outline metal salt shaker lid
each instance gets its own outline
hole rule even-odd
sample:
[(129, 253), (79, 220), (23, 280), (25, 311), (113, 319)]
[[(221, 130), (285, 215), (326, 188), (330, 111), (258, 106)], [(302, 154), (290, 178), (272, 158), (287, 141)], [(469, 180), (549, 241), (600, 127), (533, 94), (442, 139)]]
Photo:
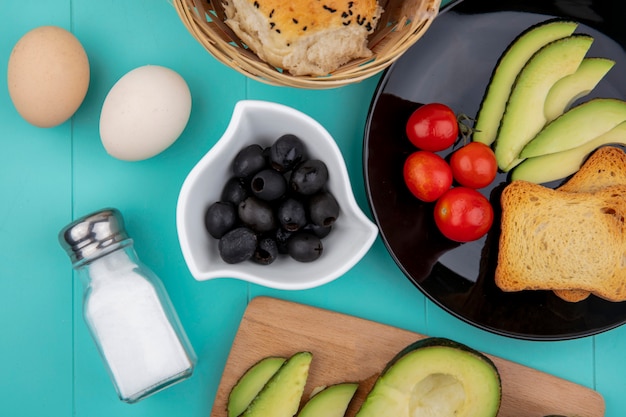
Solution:
[(61, 230), (58, 237), (61, 245), (66, 251), (70, 257), (73, 264), (82, 260), (89, 260), (100, 256), (105, 249), (116, 249), (123, 241), (130, 240), (124, 226), (124, 221), (121, 212), (114, 208), (106, 208), (96, 212), (86, 215), (72, 222)]

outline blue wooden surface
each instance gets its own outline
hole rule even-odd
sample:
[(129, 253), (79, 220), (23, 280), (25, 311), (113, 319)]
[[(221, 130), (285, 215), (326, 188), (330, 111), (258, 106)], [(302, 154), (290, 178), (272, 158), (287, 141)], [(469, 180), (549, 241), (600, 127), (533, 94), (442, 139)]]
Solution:
[[(168, 0), (111, 1), (64, 0), (1, 0), (0, 5), (0, 189), (0, 349), (0, 369), (3, 375), (0, 391), (0, 416), (103, 416), (208, 416), (229, 349), (248, 300), (259, 295), (270, 295), (362, 317), (426, 334), (450, 337), (484, 351), (539, 369), (599, 391), (606, 399), (608, 417), (620, 417), (626, 409), (625, 378), (626, 327), (622, 327), (597, 336), (562, 342), (534, 342), (515, 340), (487, 333), (461, 322), (428, 301), (402, 275), (379, 240), (355, 268), (333, 283), (309, 291), (281, 292), (228, 279), (197, 282), (189, 274), (178, 245), (175, 224), (175, 210), (178, 191), (188, 171), (223, 133), (235, 103), (242, 99), (264, 99), (290, 105), (318, 119), (336, 139), (345, 156), (358, 204), (368, 213), (363, 181), (361, 151), (364, 120), (379, 77), (336, 90), (311, 91), (269, 86), (248, 79), (216, 61), (189, 35)], [(107, 205), (121, 209), (140, 256), (162, 278), (200, 359), (193, 378), (132, 406), (118, 401), (81, 316), (81, 284), (73, 279), (69, 260), (56, 241), (59, 229), (76, 217)], [(147, 64), (165, 65), (183, 75), (192, 90), (193, 108), (189, 124), (180, 139), (164, 153), (143, 162), (121, 162), (107, 155), (98, 138), (98, 117), (105, 95), (116, 80), (130, 69)], [(92, 76), (86, 99), (72, 120), (50, 130), (33, 127), (20, 118), (11, 104), (6, 87), (6, 65), (12, 47), (25, 32), (40, 25), (57, 25), (72, 31), (83, 44), (89, 56)]]

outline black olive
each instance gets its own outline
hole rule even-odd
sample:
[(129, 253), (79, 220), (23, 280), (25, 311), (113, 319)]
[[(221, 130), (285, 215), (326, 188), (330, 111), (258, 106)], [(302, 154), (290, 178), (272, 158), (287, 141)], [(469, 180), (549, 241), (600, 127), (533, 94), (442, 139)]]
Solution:
[(323, 251), (322, 239), (331, 232), (333, 223), (339, 214), (339, 204), (325, 188), (328, 180), (328, 170), (323, 161), (307, 159), (306, 146), (296, 135), (287, 134), (280, 137), (270, 146), (263, 148), (257, 144), (246, 146), (235, 157), (232, 164), (233, 176), (224, 184), (220, 200), (208, 207), (205, 213), (205, 227), (211, 236), (218, 239), (219, 254), (226, 263), (236, 263), (251, 260), (262, 265), (272, 264), (279, 255), (289, 254), (293, 259), (302, 262), (310, 262), (320, 257)]
[(266, 160), (263, 153), (263, 148), (257, 144), (253, 144), (245, 147), (235, 156), (232, 167), (233, 174), (237, 177), (244, 178), (249, 177), (266, 167)]
[(239, 227), (230, 231), (223, 236), (221, 238), (218, 243), (219, 252), (222, 259), (226, 262), (230, 264), (240, 263), (249, 259), (254, 255), (257, 245), (257, 236), (253, 231), (245, 227)]
[(297, 165), (291, 174), (290, 181), (290, 186), (292, 190), (300, 194), (307, 195), (311, 195), (321, 190), (325, 185), (328, 179), (328, 172), (326, 164), (319, 160), (306, 160)]
[(285, 230), (290, 231), (296, 231), (307, 224), (306, 210), (304, 204), (299, 200), (292, 198), (286, 198), (280, 205), (277, 210), (278, 221)]
[(247, 226), (257, 232), (267, 232), (277, 227), (277, 222), (272, 207), (266, 202), (255, 197), (252, 196), (247, 198), (238, 205), (238, 215), (240, 220)]
[(290, 170), (297, 164), (306, 157), (306, 148), (304, 143), (296, 136), (292, 134), (285, 134), (277, 139), (270, 148), (270, 163), (272, 167), (280, 172), (285, 172)]
[(287, 184), (283, 175), (275, 170), (271, 169), (264, 169), (254, 175), (250, 183), (250, 187), (252, 192), (255, 196), (267, 201), (275, 200), (283, 196), (287, 188)]
[(287, 243), (289, 239), (294, 233), (283, 228), (279, 227), (275, 232), (274, 237), (275, 242), (276, 241), (279, 254), (287, 254), (288, 250)]
[(319, 258), (323, 251), (323, 246), (320, 238), (319, 238), (313, 234), (306, 232), (297, 232), (291, 237), (289, 239), (287, 243), (288, 254), (295, 260), (301, 262), (310, 262)]
[(332, 230), (332, 225), (328, 226), (323, 226), (317, 225), (313, 223), (309, 223), (303, 227), (302, 230), (310, 232), (314, 234), (318, 237), (320, 238), (324, 238), (329, 235)]
[(219, 239), (227, 232), (233, 228), (237, 222), (237, 211), (235, 206), (229, 202), (218, 201), (209, 206), (205, 214), (205, 226), (210, 235), (215, 238)]
[(223, 188), (220, 200), (230, 202), (236, 206), (247, 197), (249, 193), (244, 182), (241, 178), (235, 177), (231, 177), (226, 183)]
[(324, 191), (316, 194), (309, 199), (309, 215), (312, 222), (313, 223), (319, 226), (331, 226), (336, 220), (339, 215), (339, 206), (333, 195), (329, 192)]
[(256, 262), (263, 265), (269, 265), (275, 261), (279, 253), (277, 244), (275, 240), (271, 238), (264, 238), (259, 241), (256, 249), (252, 259)]

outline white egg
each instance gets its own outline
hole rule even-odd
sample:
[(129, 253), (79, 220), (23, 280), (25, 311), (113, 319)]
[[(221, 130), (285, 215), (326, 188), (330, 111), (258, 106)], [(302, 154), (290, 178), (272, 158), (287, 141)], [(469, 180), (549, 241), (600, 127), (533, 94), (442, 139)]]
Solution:
[(101, 110), (99, 130), (103, 146), (110, 155), (121, 160), (132, 161), (144, 160), (159, 154), (175, 142), (185, 129), (191, 113), (191, 95), (187, 82), (176, 72), (163, 66), (147, 65), (132, 70), (119, 79), (110, 90), (105, 99)]

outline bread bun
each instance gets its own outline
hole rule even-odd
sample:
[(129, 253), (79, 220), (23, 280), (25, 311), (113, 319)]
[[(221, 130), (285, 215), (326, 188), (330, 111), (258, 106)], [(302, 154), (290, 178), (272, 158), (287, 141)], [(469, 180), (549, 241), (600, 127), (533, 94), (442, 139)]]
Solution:
[(297, 0), (288, 2), (277, 0), (224, 0), (223, 4), (226, 17), (226, 23), (248, 47), (267, 63), (287, 71), (294, 75), (327, 75), (352, 59), (369, 57), (373, 54), (367, 47), (367, 37), (376, 27), (382, 11), (376, 0), (349, 1), (345, 0)]

